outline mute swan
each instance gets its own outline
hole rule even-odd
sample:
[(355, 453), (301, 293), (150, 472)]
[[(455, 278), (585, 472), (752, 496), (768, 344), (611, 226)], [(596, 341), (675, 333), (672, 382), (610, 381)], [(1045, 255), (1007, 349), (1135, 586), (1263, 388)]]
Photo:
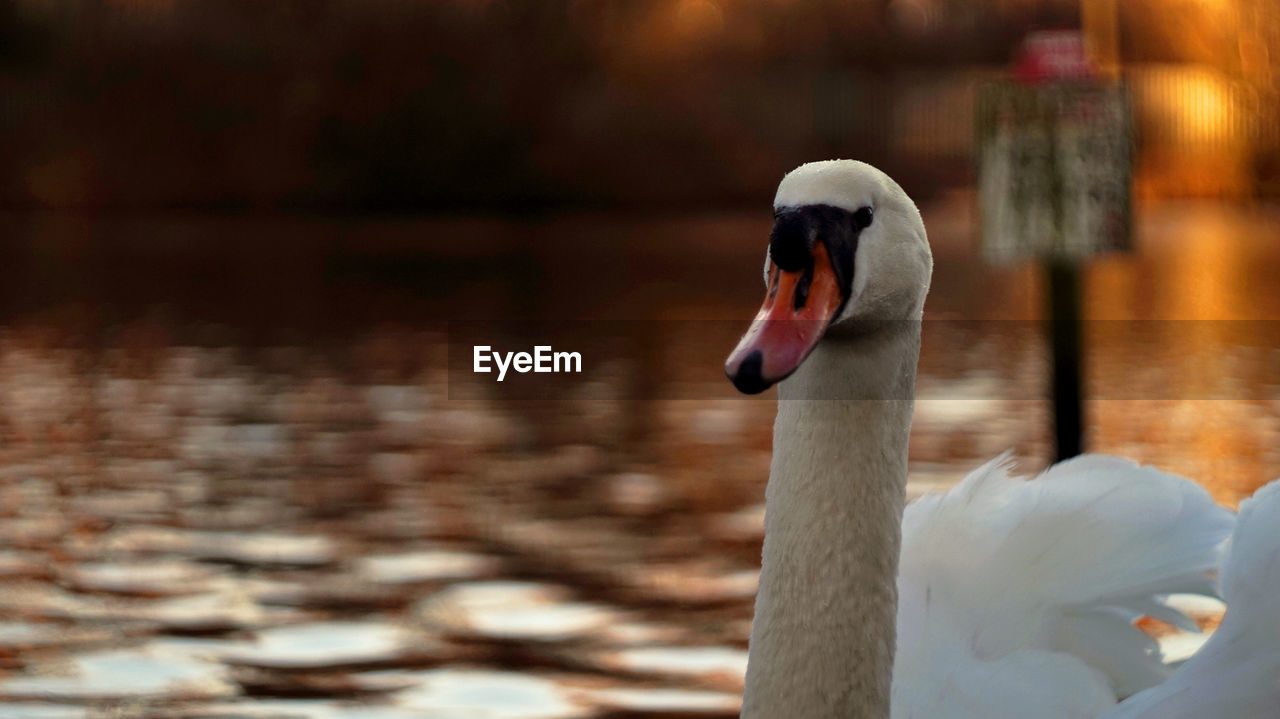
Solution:
[[(944, 495), (928, 495), (904, 510), (907, 452), (923, 308), (933, 262), (919, 211), (897, 184), (874, 167), (850, 160), (804, 164), (784, 177), (775, 196), (775, 222), (765, 263), (766, 300), (725, 366), (737, 389), (753, 394), (780, 382), (770, 478), (766, 490), (765, 540), (742, 708), (743, 719), (1054, 719), (1255, 718), (1280, 716), (1280, 521), (1280, 482), (1245, 503), (1239, 523), (1192, 482), (1112, 457), (1085, 456), (1054, 466), (1033, 482), (1010, 478), (1003, 456), (981, 467)], [(1161, 602), (1169, 592), (1213, 592), (1208, 573), (1217, 568), (1234, 525), (1235, 533), (1221, 579), (1230, 613), (1208, 644), (1167, 679), (1155, 644), (1131, 624), (1141, 614), (1184, 625), (1190, 621)]]

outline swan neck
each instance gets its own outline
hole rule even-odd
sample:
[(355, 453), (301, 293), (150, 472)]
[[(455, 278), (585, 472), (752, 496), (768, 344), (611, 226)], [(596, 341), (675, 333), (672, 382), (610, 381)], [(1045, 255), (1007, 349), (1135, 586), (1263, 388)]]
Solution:
[(763, 563), (753, 626), (742, 716), (746, 719), (789, 717), (797, 719), (887, 719), (895, 638), (896, 578), (907, 469), (907, 454), (919, 344), (919, 323), (901, 323), (859, 336), (824, 339), (795, 375), (781, 385), (770, 478), (767, 489)]

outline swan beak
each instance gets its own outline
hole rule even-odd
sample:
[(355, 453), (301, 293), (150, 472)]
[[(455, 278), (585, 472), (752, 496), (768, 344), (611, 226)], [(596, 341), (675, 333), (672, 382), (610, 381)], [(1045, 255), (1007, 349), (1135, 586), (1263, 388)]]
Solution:
[(843, 302), (843, 295), (824, 243), (814, 243), (811, 266), (791, 273), (783, 271), (775, 264), (771, 264), (766, 298), (750, 327), (727, 359), (725, 367), (726, 374), (738, 390), (746, 394), (758, 394), (792, 374), (818, 343)]

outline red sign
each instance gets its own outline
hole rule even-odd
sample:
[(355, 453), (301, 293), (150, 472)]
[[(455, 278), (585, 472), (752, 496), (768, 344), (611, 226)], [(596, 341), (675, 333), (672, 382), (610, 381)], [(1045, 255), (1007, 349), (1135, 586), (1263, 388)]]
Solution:
[(1014, 77), (1029, 83), (1038, 83), (1059, 80), (1077, 80), (1094, 77), (1094, 71), (1086, 57), (1083, 35), (1077, 31), (1048, 31), (1033, 33), (1027, 36), (1020, 47), (1014, 66)]

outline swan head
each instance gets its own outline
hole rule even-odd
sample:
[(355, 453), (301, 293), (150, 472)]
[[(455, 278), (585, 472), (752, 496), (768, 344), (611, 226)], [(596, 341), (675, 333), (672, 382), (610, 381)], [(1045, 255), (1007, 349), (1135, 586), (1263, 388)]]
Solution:
[(919, 209), (895, 181), (873, 166), (850, 159), (807, 163), (788, 173), (781, 181), (774, 200), (775, 220), (765, 260), (766, 299), (751, 325), (726, 362), (726, 374), (740, 391), (750, 394), (761, 392), (792, 374), (825, 337), (856, 334), (885, 321), (916, 321), (921, 317), (932, 271), (932, 258)]

